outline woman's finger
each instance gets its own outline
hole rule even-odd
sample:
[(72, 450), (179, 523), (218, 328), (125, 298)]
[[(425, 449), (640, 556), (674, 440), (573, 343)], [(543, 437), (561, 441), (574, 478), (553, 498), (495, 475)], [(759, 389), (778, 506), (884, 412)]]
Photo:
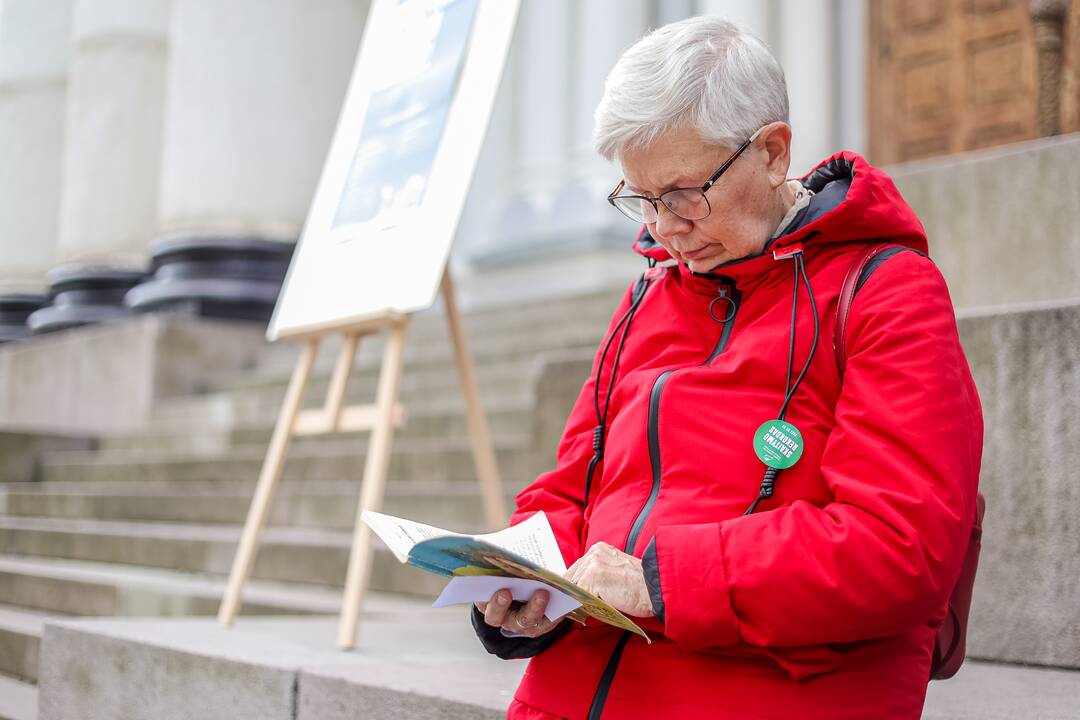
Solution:
[(573, 563), (564, 575), (565, 578), (571, 582), (577, 583), (577, 578), (580, 576), (582, 568), (586, 566), (588, 562), (588, 556), (583, 556)]
[(544, 611), (549, 600), (549, 593), (544, 590), (536, 590), (529, 601), (515, 612), (511, 613), (508, 622), (503, 625), (507, 630), (532, 636), (543, 633), (548, 629), (542, 625), (547, 622), (544, 616)]
[(484, 615), (485, 623), (494, 627), (501, 627), (506, 622), (511, 600), (511, 593), (506, 589), (500, 590), (493, 594), (491, 599), (484, 611)]

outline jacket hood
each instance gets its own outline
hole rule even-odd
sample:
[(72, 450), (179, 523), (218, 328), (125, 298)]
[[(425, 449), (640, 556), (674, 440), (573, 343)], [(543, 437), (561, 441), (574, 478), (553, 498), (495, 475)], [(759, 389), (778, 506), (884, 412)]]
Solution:
[[(768, 242), (760, 255), (732, 260), (716, 266), (708, 273), (691, 273), (696, 275), (723, 275), (736, 280), (747, 279), (765, 272), (778, 261), (773, 258), (772, 252), (800, 243), (809, 254), (814, 248), (825, 244), (872, 240), (886, 241), (911, 247), (927, 255), (928, 251), (926, 234), (921, 223), (887, 174), (871, 165), (858, 153), (843, 151), (828, 157), (798, 181), (815, 193), (808, 206), (796, 215), (785, 234)], [(649, 233), (644, 226), (633, 247), (640, 254), (657, 261), (672, 260), (671, 256)], [(683, 265), (681, 270), (691, 272)]]

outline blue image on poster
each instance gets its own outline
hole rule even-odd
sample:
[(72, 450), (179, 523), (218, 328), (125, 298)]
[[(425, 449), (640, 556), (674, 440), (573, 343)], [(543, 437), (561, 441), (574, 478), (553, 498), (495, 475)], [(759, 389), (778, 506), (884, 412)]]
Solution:
[(442, 138), (464, 61), (478, 0), (398, 0), (394, 12), (407, 18), (409, 54), (402, 59), (416, 69), (401, 82), (378, 87), (370, 96), (357, 145), (332, 224), (332, 228), (374, 221), (380, 229), (397, 225), (406, 213), (421, 206), (426, 192), (430, 173)]

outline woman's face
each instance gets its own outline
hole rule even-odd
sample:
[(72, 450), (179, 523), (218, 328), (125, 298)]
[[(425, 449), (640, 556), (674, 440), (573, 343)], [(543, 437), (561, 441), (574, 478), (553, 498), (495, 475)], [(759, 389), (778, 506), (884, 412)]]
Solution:
[[(691, 221), (676, 216), (660, 203), (658, 221), (648, 225), (651, 234), (672, 256), (695, 272), (707, 272), (722, 263), (760, 253), (783, 214), (777, 215), (779, 196), (777, 189), (785, 180), (788, 162), (787, 148), (791, 131), (784, 123), (776, 123), (783, 146), (781, 171), (773, 146), (777, 144), (777, 128), (767, 127), (753, 144), (748, 147), (706, 193), (712, 212), (704, 219)], [(656, 197), (669, 189), (702, 186), (736, 149), (704, 143), (693, 129), (679, 129), (667, 133), (645, 148), (624, 151), (619, 156), (626, 184), (623, 193)]]

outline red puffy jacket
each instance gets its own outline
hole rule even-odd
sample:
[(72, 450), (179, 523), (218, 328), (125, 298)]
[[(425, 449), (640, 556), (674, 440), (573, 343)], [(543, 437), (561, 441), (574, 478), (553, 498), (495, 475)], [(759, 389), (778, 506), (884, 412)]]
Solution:
[[(801, 181), (816, 194), (783, 236), (767, 245), (763, 254), (726, 263), (707, 274), (691, 273), (684, 265), (655, 268), (625, 294), (609, 332), (640, 296), (622, 347), (613, 393), (606, 399), (618, 336), (600, 367), (600, 353), (566, 424), (555, 470), (542, 475), (518, 495), (512, 525), (545, 510), (568, 566), (599, 540), (643, 558), (657, 616), (639, 620), (653, 644), (602, 623), (564, 623), (539, 639), (505, 638), (472, 618), (488, 649), (504, 657), (531, 657), (508, 717), (628, 720), (640, 718), (917, 719), (923, 706), (934, 638), (963, 559), (975, 505), (983, 432), (980, 401), (961, 345), (946, 281), (929, 258), (923, 226), (887, 176), (855, 153), (831, 156)], [(785, 396), (796, 262), (772, 253), (801, 243), (818, 322), (816, 350), (784, 416), (802, 432), (803, 457), (777, 477), (774, 495), (743, 515), (760, 490), (765, 467), (752, 446), (760, 424), (777, 417)], [(842, 388), (831, 345), (838, 295), (846, 272), (869, 240), (887, 240), (919, 251), (895, 253), (869, 276), (852, 306), (847, 329), (847, 365)], [(805, 280), (799, 285), (792, 375), (798, 375), (814, 345), (815, 325)], [(594, 390), (598, 371), (601, 409), (608, 404), (604, 446), (585, 500), (586, 474), (594, 453)], [(645, 233), (634, 247), (654, 260), (670, 259)]]

